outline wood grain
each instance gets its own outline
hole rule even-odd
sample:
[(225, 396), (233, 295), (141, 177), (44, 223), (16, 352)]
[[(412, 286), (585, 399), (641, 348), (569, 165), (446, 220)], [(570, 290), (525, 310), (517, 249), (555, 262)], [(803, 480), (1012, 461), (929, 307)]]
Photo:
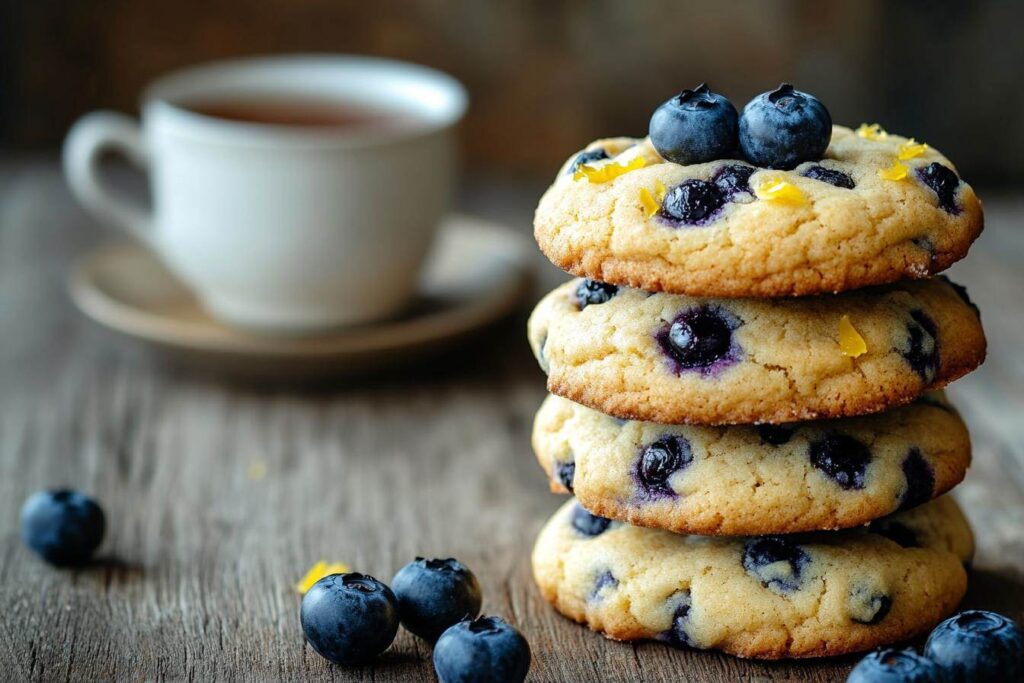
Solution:
[[(314, 561), (339, 559), (385, 580), (416, 554), (456, 556), (476, 570), (485, 588), (485, 611), (506, 616), (524, 631), (533, 649), (532, 681), (835, 681), (857, 660), (770, 664), (746, 662), (714, 653), (673, 651), (657, 644), (614, 644), (557, 616), (540, 598), (530, 578), (528, 556), (535, 532), (562, 499), (551, 495), (529, 451), (528, 430), (543, 395), (543, 377), (528, 354), (520, 318), (438, 361), (396, 375), (339, 383), (314, 390), (234, 384), (188, 369), (166, 367), (136, 349), (115, 344), (70, 309), (62, 285), (68, 259), (104, 238), (71, 202), (52, 159), (0, 163), (0, 572), (0, 666), (10, 680), (433, 680), (427, 646), (403, 632), (390, 651), (372, 666), (349, 670), (329, 665), (304, 646), (297, 620), (298, 598), (290, 586)], [(951, 391), (974, 432), (976, 463), (958, 494), (977, 530), (979, 553), (968, 603), (1024, 617), (1024, 359), (1018, 344), (1024, 336), (1023, 202), (991, 201), (988, 230), (967, 262), (953, 270), (982, 308), (992, 350), (987, 364)], [(103, 501), (111, 524), (100, 562), (79, 571), (53, 570), (29, 554), (17, 538), (17, 512), (33, 489), (64, 484), (91, 491)], [(481, 187), (463, 205), (527, 228), (535, 192)], [(254, 462), (266, 467), (264, 479), (250, 476)]]

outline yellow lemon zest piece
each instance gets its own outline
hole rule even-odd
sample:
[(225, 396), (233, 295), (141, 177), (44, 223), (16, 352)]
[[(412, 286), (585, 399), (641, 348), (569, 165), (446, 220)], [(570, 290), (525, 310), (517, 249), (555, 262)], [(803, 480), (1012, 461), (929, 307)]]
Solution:
[(651, 218), (658, 210), (660, 205), (650, 191), (645, 188), (641, 188), (639, 192), (640, 201), (646, 218)]
[(852, 324), (848, 315), (842, 315), (840, 319), (838, 327), (839, 335), (839, 343), (842, 354), (847, 357), (856, 358), (867, 352), (867, 346), (865, 341)]
[(755, 188), (755, 194), (759, 199), (799, 204), (807, 202), (805, 196), (799, 188), (792, 184), (784, 180), (779, 176), (773, 176), (760, 181)]
[(655, 182), (655, 197), (659, 202), (663, 201), (664, 197), (666, 193), (666, 187), (660, 180)]
[(888, 133), (878, 124), (867, 124), (865, 123), (860, 125), (856, 131), (857, 135), (862, 138), (877, 141), (887, 139)]
[(900, 181), (907, 177), (909, 171), (909, 167), (897, 160), (893, 164), (891, 167), (884, 169), (879, 169), (877, 173), (880, 178), (893, 181)]
[(574, 174), (574, 180), (580, 180), (585, 178), (592, 183), (603, 183), (608, 182), (628, 172), (642, 168), (646, 165), (646, 161), (644, 157), (638, 156), (625, 164), (607, 163), (603, 165), (599, 166), (582, 165)]
[(898, 160), (908, 160), (920, 156), (928, 149), (928, 145), (925, 143), (917, 143), (915, 139), (911, 138), (910, 140), (900, 145), (897, 156)]
[(320, 560), (310, 568), (304, 576), (294, 586), (295, 590), (299, 593), (303, 595), (318, 581), (326, 576), (333, 574), (350, 572), (349, 566), (341, 562), (329, 563), (323, 560)]

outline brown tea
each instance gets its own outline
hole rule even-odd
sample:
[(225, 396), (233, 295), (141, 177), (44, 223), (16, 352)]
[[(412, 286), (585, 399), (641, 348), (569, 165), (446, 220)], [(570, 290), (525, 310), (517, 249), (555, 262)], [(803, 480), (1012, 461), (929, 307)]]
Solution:
[(412, 117), (391, 110), (370, 108), (366, 106), (327, 100), (208, 100), (183, 104), (186, 109), (202, 115), (237, 122), (284, 126), (330, 128), (357, 128), (388, 129), (406, 127), (412, 123)]

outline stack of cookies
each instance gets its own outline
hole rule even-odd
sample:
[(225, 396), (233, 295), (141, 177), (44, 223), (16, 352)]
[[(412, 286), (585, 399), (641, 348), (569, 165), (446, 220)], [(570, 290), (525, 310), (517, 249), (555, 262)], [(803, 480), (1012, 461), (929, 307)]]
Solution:
[(962, 480), (970, 461), (969, 433), (940, 388), (978, 367), (987, 350), (978, 312), (961, 287), (936, 274), (963, 257), (983, 226), (982, 205), (946, 158), (928, 145), (884, 132), (879, 126), (835, 127), (820, 101), (787, 85), (758, 97), (739, 115), (728, 101), (703, 86), (670, 99), (654, 114), (648, 139), (601, 139), (568, 160), (536, 210), (535, 237), (551, 262), (578, 277), (547, 294), (530, 317), (529, 340), (552, 392), (536, 416), (532, 445), (555, 491), (574, 495), (542, 529), (533, 554), (534, 576), (544, 596), (559, 612), (617, 640), (647, 639), (759, 658), (827, 656), (868, 649), (923, 633), (954, 609), (965, 592), (974, 539), (955, 501), (945, 494)]

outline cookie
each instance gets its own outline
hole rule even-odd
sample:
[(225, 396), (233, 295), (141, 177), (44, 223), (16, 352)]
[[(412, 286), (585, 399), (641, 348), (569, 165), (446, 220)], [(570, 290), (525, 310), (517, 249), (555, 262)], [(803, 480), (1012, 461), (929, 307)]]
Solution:
[(598, 141), (567, 161), (537, 207), (534, 233), (542, 251), (554, 264), (575, 275), (651, 291), (718, 297), (771, 297), (838, 292), (935, 274), (962, 258), (983, 227), (982, 207), (972, 188), (957, 176), (950, 161), (935, 150), (897, 135), (870, 134), (865, 138), (842, 126), (834, 126), (830, 145), (821, 161), (803, 163), (791, 171), (756, 169), (743, 161), (725, 160), (685, 166), (664, 161), (647, 139), (618, 138)]
[(538, 536), (532, 559), (535, 578), (545, 599), (564, 615), (618, 640), (654, 639), (678, 646), (721, 650), (738, 656), (770, 659), (840, 655), (900, 641), (927, 630), (952, 611), (966, 591), (967, 576), (964, 566), (974, 553), (971, 530), (953, 499), (944, 497), (858, 529), (783, 536), (727, 537), (686, 536), (594, 517), (571, 500), (553, 516)]
[(617, 417), (663, 423), (720, 424), (779, 422), (862, 415), (910, 402), (929, 389), (939, 388), (979, 366), (985, 356), (986, 344), (979, 317), (961, 289), (939, 277), (840, 294), (796, 299), (704, 299), (573, 281), (556, 288), (540, 302), (530, 317), (528, 328), (531, 347), (548, 377), (548, 391)]
[(537, 414), (533, 431), (533, 448), (555, 492), (572, 492), (584, 507), (595, 514), (639, 525), (692, 534), (760, 535), (852, 527), (925, 502), (951, 489), (963, 479), (971, 458), (969, 435), (959, 415), (939, 392), (906, 406), (870, 416), (829, 421), (753, 426), (674, 426), (619, 420), (559, 397), (549, 395)]

